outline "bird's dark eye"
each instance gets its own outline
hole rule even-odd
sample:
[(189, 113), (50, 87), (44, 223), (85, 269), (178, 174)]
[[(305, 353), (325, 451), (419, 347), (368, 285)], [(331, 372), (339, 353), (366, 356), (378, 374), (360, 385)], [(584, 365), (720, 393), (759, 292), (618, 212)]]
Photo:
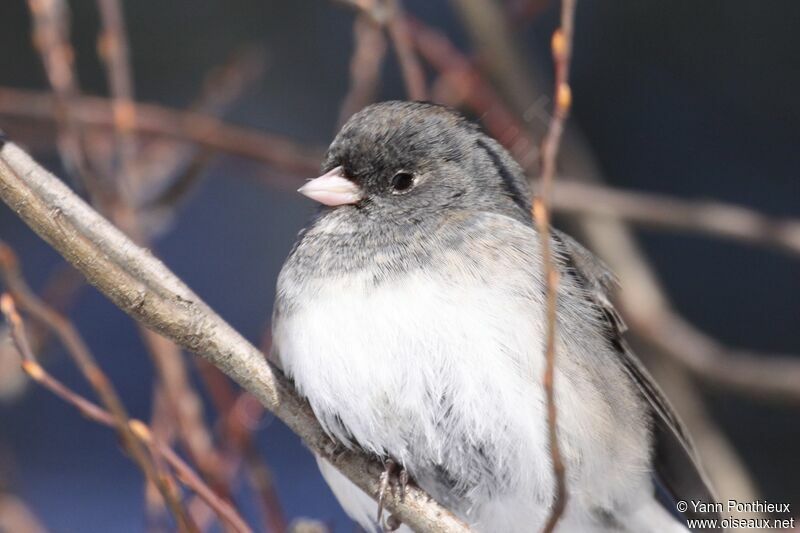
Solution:
[(394, 193), (399, 194), (404, 193), (410, 190), (414, 184), (415, 178), (413, 174), (406, 172), (397, 172), (393, 177), (391, 183), (392, 188)]

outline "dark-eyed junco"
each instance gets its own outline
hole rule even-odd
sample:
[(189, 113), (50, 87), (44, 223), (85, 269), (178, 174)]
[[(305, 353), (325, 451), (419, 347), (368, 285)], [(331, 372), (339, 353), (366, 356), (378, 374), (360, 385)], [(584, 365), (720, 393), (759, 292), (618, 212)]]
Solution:
[[(329, 147), (322, 176), (305, 184), (299, 191), (326, 206), (302, 233), (280, 273), (273, 325), (275, 355), (333, 439), (400, 464), (417, 484), (478, 531), (492, 533), (539, 531), (548, 515), (554, 491), (542, 386), (545, 293), (538, 237), (530, 216), (530, 192), (522, 170), (499, 144), (453, 110), (426, 103), (388, 102), (367, 107), (350, 119)], [(658, 500), (657, 490), (675, 499), (713, 501), (681, 425), (651, 379), (620, 338), (622, 326), (606, 296), (611, 277), (586, 249), (561, 233), (551, 235), (562, 276), (558, 292), (556, 394), (559, 418), (558, 434), (566, 466), (569, 500), (559, 531), (685, 532), (685, 522)], [(377, 504), (321, 459), (321, 471), (348, 514), (368, 531), (377, 531)]]

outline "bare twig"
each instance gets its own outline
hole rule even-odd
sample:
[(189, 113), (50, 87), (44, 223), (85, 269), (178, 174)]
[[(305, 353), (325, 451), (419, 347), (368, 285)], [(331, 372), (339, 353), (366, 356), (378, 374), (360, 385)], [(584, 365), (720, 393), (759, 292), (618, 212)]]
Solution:
[[(113, 428), (118, 426), (114, 415), (74, 392), (52, 376), (37, 362), (27, 342), (23, 324), (14, 307), (13, 300), (7, 293), (0, 297), (0, 309), (11, 326), (13, 339), (22, 359), (23, 368), (31, 378), (66, 402), (74, 406), (85, 416), (91, 420)], [(239, 533), (250, 533), (250, 529), (236, 511), (226, 502), (218, 497), (171, 448), (156, 440), (147, 425), (136, 419), (127, 421), (128, 429), (140, 445), (143, 444), (151, 447), (153, 451), (161, 455), (173, 468), (181, 481), (195, 492)]]
[[(250, 484), (259, 497), (265, 524), (265, 530), (271, 533), (284, 533), (288, 527), (278, 495), (272, 480), (272, 474), (261, 456), (252, 436), (252, 428), (247, 424), (254, 418), (261, 417), (264, 407), (250, 394), (245, 392), (237, 395), (229, 381), (216, 367), (204, 360), (198, 360), (198, 368), (219, 416), (226, 443), (229, 443), (243, 460)], [(248, 412), (246, 417), (242, 411)]]
[[(555, 211), (578, 215), (589, 214), (616, 218), (656, 228), (685, 230), (733, 239), (752, 244), (770, 246), (794, 253), (800, 253), (800, 221), (793, 219), (775, 219), (743, 206), (714, 201), (694, 201), (563, 179), (553, 185), (552, 207)], [(440, 33), (415, 21), (412, 25), (417, 46), (423, 55), (455, 90), (457, 98), (481, 114), (487, 129), (510, 150), (521, 164), (528, 167), (536, 160), (533, 142), (514, 115), (502, 102), (467, 59)], [(224, 152), (283, 167), (301, 174), (303, 179), (317, 171), (323, 149), (296, 148), (295, 152), (306, 154), (297, 159), (277, 161), (257, 147), (271, 143), (273, 139), (268, 136), (254, 141), (261, 133), (225, 124), (220, 139), (215, 136), (198, 140), (194, 134), (183, 135), (181, 128), (170, 125), (162, 132), (160, 114), (147, 115), (147, 125), (138, 125), (143, 133), (167, 135), (172, 138), (192, 142)], [(0, 114), (52, 120), (53, 98), (48, 94), (0, 87)], [(98, 98), (82, 98), (75, 118), (95, 126), (110, 127), (112, 117), (108, 101)], [(277, 181), (288, 190), (294, 190), (301, 177), (271, 176), (265, 183), (276, 185)], [(165, 201), (171, 203), (186, 189), (185, 184), (175, 184), (181, 192), (171, 191), (166, 194)], [(246, 144), (234, 146), (238, 137), (250, 139)], [(155, 106), (159, 110), (182, 116), (181, 112)], [(193, 177), (201, 168), (192, 168), (187, 173)], [(206, 161), (202, 158), (195, 163), (201, 167)], [(235, 132), (231, 138), (226, 138), (230, 131)], [(451, 99), (450, 104), (459, 103)]]
[(190, 381), (185, 361), (179, 347), (169, 340), (150, 330), (142, 327), (140, 333), (145, 344), (152, 357), (160, 383), (166, 405), (181, 441), (189, 455), (202, 474), (223, 497), (230, 499), (230, 491), (221, 470), (221, 460), (215, 448), (211, 434), (205, 422), (202, 401)]
[(531, 169), (538, 161), (538, 147), (532, 136), (526, 134), (524, 124), (511, 112), (491, 85), (484, 80), (481, 73), (464, 54), (453, 45), (446, 35), (416, 19), (409, 18), (409, 23), (417, 50), (430, 65), (440, 73), (440, 81), (434, 88), (434, 99), (452, 106), (465, 106), (474, 110), (481, 116), (481, 121), (495, 138), (510, 150), (519, 163), (526, 169)]
[[(136, 199), (138, 205), (175, 205), (199, 180), (202, 168), (210, 163), (217, 151), (208, 149), (198, 150), (193, 144), (179, 143), (162, 139), (153, 139), (142, 145), (137, 158), (137, 176), (142, 182), (140, 197)], [(251, 86), (263, 76), (266, 61), (263, 49), (257, 46), (250, 46), (237, 51), (223, 64), (211, 69), (204, 78), (201, 91), (188, 110), (206, 115), (220, 116)]]
[[(165, 444), (171, 446), (175, 439), (176, 432), (173, 423), (173, 416), (168, 410), (162, 389), (163, 385), (157, 379), (152, 388), (152, 412), (150, 422), (150, 431), (155, 439)], [(166, 511), (163, 500), (151, 483), (144, 486), (145, 510), (145, 518), (149, 531), (155, 532), (160, 528), (156, 525), (162, 523), (164, 515)], [(204, 517), (198, 517), (197, 506), (190, 501), (186, 505), (189, 514), (202, 532), (206, 530), (205, 524), (212, 519), (206, 516), (210, 513), (204, 513)], [(153, 460), (160, 472), (166, 471), (168, 466), (161, 455), (154, 455)], [(208, 505), (203, 507), (208, 510)]]
[[(88, 277), (90, 281), (126, 313), (187, 349), (204, 356), (256, 397), (300, 436), (313, 451), (330, 462), (370, 496), (376, 497), (379, 490), (380, 463), (352, 450), (337, 454), (306, 402), (299, 398), (288, 380), (267, 362), (262, 354), (235, 331), (159, 261), (133, 243), (74, 194), (59, 180), (43, 169), (13, 143), (7, 142), (0, 151), (0, 197), (35, 231)], [(409, 486), (404, 495), (388, 493), (384, 503), (390, 512), (413, 529), (435, 533), (468, 531), (465, 525), (418, 488)]]
[[(229, 125), (217, 118), (194, 112), (183, 112), (157, 105), (137, 103), (135, 107), (136, 121), (136, 132), (168, 137), (176, 140), (191, 142), (210, 149), (248, 158), (306, 176), (317, 173), (323, 153), (321, 149), (309, 148), (279, 136), (246, 128)], [(48, 93), (5, 88), (0, 90), (0, 114), (51, 120), (55, 111), (55, 100)], [(85, 96), (73, 101), (72, 112), (75, 119), (86, 125), (104, 127), (113, 127), (113, 112), (108, 100), (103, 98)]]
[(48, 531), (28, 506), (18, 497), (8, 492), (0, 491), (0, 531), (6, 532), (23, 533), (44, 533)]
[[(41, 292), (41, 300), (47, 302), (50, 307), (63, 315), (70, 306), (80, 291), (85, 285), (85, 278), (77, 271), (69, 265), (63, 264), (47, 280)], [(28, 328), (28, 335), (33, 351), (40, 354), (45, 351), (52, 337), (52, 330), (39, 322), (35, 322)], [(7, 260), (0, 250), (0, 262)]]
[(380, 79), (380, 72), (386, 53), (386, 41), (381, 26), (372, 18), (366, 14), (360, 13), (355, 17), (353, 30), (354, 40), (354, 47), (350, 63), (350, 86), (341, 106), (339, 121), (339, 127), (354, 113), (361, 109), (374, 100)]
[[(0, 272), (4, 283), (11, 294), (28, 313), (54, 331), (82, 373), (113, 417), (114, 424), (126, 448), (147, 479), (158, 488), (174, 515), (181, 529), (191, 531), (193, 527), (184, 512), (179, 500), (169, 487), (169, 482), (157, 474), (150, 457), (130, 430), (128, 415), (119, 397), (109, 379), (97, 364), (88, 347), (71, 322), (41, 301), (28, 287), (21, 275), (15, 255), (8, 246), (0, 241)], [(21, 322), (16, 314), (10, 295), (5, 303), (7, 309), (3, 311), (9, 318), (12, 336), (18, 344), (24, 344), (20, 351), (30, 351), (27, 336), (17, 339), (24, 335)]]
[[(536, 81), (547, 79), (532, 67), (533, 58), (522, 50), (509, 23), (509, 18), (501, 3), (493, 0), (450, 0), (463, 23), (475, 49), (479, 65), (493, 82), (499, 92), (508, 103), (518, 117), (525, 117), (532, 104), (544, 102), (545, 86), (543, 81)], [(543, 116), (541, 120), (529, 121), (527, 125), (533, 137), (539, 139), (545, 135), (549, 124), (549, 119)]]
[(546, 397), (549, 444), (555, 484), (555, 494), (548, 519), (542, 531), (549, 533), (554, 530), (566, 507), (568, 496), (566, 485), (566, 469), (562, 458), (557, 435), (557, 409), (555, 397), (556, 319), (557, 307), (558, 273), (551, 248), (550, 203), (552, 184), (555, 177), (558, 150), (565, 123), (571, 104), (571, 94), (568, 78), (571, 53), (575, 0), (562, 0), (561, 24), (552, 37), (552, 50), (556, 68), (555, 85), (555, 107), (548, 131), (543, 143), (541, 185), (538, 197), (533, 201), (533, 213), (540, 235), (544, 276), (547, 287), (546, 310), (545, 367), (543, 382)]
[(427, 93), (425, 75), (414, 48), (407, 20), (401, 0), (339, 0), (339, 2), (355, 9), (362, 15), (372, 20), (377, 26), (386, 28), (388, 34), (391, 39), (402, 74), (408, 100), (427, 100)]
[(389, 13), (386, 23), (388, 33), (392, 40), (398, 61), (401, 68), (408, 98), (410, 100), (422, 101), (427, 99), (427, 93), (425, 75), (415, 51), (401, 0), (387, 0)]
[(130, 194), (138, 185), (135, 173), (136, 141), (133, 135), (136, 119), (134, 103), (134, 89), (129, 54), (129, 43), (120, 0), (97, 0), (101, 18), (102, 29), (98, 41), (98, 52), (106, 67), (109, 88), (112, 98), (113, 120), (116, 137), (116, 164), (112, 167), (119, 172), (117, 178), (120, 183), (120, 189)]
[(648, 299), (645, 294), (636, 292), (637, 285), (632, 285), (619, 296), (627, 319), (638, 335), (655, 346), (697, 377), (709, 383), (747, 395), (763, 399), (796, 404), (800, 402), (800, 360), (794, 355), (763, 354), (729, 348), (700, 330), (673, 311), (666, 297)]
[(572, 214), (588, 214), (614, 218), (647, 226), (692, 231), (762, 246), (769, 246), (794, 254), (800, 254), (800, 221), (792, 219), (774, 219), (748, 208), (716, 201), (686, 200), (658, 194), (630, 191), (612, 187), (578, 182), (570, 180), (560, 180), (554, 190), (553, 207), (560, 212)]
[(102, 203), (109, 203), (113, 198), (113, 192), (95, 176), (80, 123), (76, 121), (72, 110), (74, 103), (80, 96), (79, 85), (74, 65), (74, 51), (71, 45), (69, 35), (69, 7), (65, 0), (27, 0), (32, 19), (34, 45), (41, 56), (47, 78), (53, 90), (53, 115), (58, 126), (58, 146), (61, 157), (66, 169), (74, 179), (83, 181), (96, 200)]

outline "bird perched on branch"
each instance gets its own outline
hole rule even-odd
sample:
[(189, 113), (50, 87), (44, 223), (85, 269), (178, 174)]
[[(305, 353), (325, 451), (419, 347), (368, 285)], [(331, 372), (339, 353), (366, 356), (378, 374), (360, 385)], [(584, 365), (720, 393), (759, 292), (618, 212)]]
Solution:
[[(545, 287), (539, 241), (530, 213), (530, 191), (522, 170), (498, 143), (460, 115), (444, 107), (424, 103), (386, 102), (363, 109), (347, 122), (328, 149), (323, 175), (301, 187), (300, 192), (325, 206), (300, 236), (279, 276), (273, 323), (274, 354), (331, 437), (344, 446), (361, 448), (410, 475), (412, 480), (476, 530), (494, 533), (534, 532), (542, 528), (553, 502), (555, 484), (548, 445), (543, 386), (545, 319)], [(558, 290), (555, 384), (559, 439), (566, 468), (569, 500), (557, 530), (655, 532), (687, 530), (668, 499), (713, 501), (685, 432), (651, 378), (621, 339), (622, 326), (606, 295), (613, 278), (591, 254), (566, 235), (554, 231), (551, 238), (561, 279)], [(379, 505), (321, 458), (321, 472), (348, 514), (369, 532), (382, 528)]]

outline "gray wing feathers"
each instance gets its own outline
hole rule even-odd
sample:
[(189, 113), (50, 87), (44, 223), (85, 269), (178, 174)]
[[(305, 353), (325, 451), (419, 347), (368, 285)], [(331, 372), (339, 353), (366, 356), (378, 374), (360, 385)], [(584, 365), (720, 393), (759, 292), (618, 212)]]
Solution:
[[(625, 369), (653, 410), (655, 447), (654, 464), (657, 480), (675, 500), (699, 500), (712, 503), (717, 501), (704, 472), (700, 466), (696, 452), (686, 431), (666, 398), (649, 373), (628, 347), (621, 335), (626, 328), (621, 318), (610, 302), (609, 291), (617, 281), (604, 264), (575, 240), (561, 232), (554, 232), (554, 239), (562, 245), (567, 262), (597, 305), (608, 319), (611, 339), (617, 348)], [(687, 512), (689, 518), (720, 518), (716, 513), (702, 514)]]

